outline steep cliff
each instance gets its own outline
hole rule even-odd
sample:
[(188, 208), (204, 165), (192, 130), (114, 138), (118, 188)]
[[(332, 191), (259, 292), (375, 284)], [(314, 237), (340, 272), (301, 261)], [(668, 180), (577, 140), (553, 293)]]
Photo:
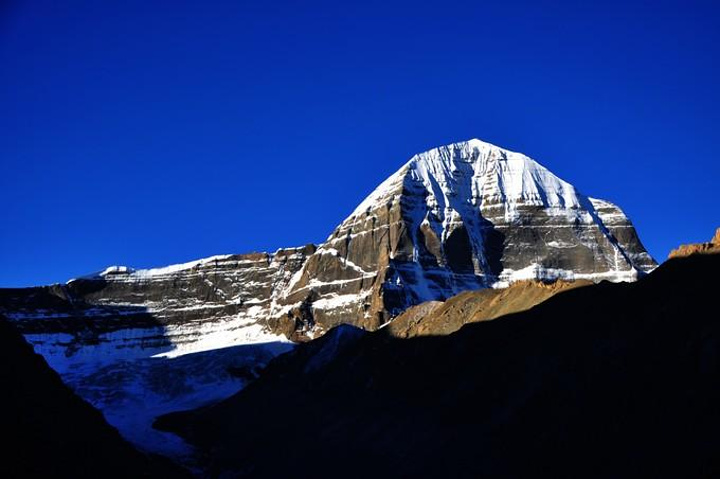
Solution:
[(283, 296), (290, 303), (307, 302), (316, 322), (326, 328), (344, 322), (375, 329), (410, 306), (431, 300), (444, 300), (462, 291), (491, 287), (503, 287), (514, 281), (529, 279), (575, 279), (623, 281), (633, 280), (657, 266), (642, 245), (632, 224), (618, 207), (606, 201), (587, 197), (530, 158), (478, 140), (472, 140), (441, 147), (415, 156), (370, 194), (308, 259)]

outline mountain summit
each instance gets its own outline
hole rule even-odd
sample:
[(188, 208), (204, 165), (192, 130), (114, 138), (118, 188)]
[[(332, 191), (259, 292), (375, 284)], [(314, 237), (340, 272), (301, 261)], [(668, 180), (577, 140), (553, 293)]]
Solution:
[(622, 211), (612, 203), (586, 196), (527, 156), (475, 139), (444, 146), (416, 155), (373, 191), (309, 258), (282, 296), (290, 303), (303, 302), (311, 307), (314, 319), (325, 327), (349, 321), (370, 329), (376, 328), (412, 305), (429, 300), (444, 300), (464, 290), (506, 286), (513, 281), (528, 279), (578, 279), (622, 281), (632, 280), (658, 266), (642, 245), (631, 223)]

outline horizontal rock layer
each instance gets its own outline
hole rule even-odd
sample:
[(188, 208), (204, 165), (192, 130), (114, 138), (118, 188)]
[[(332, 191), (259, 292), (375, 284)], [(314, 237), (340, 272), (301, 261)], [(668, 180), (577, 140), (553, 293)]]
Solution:
[(101, 273), (73, 280), (66, 284), (46, 287), (0, 290), (0, 308), (47, 359), (55, 369), (64, 370), (76, 363), (103, 362), (159, 355), (172, 356), (215, 349), (232, 345), (286, 340), (281, 334), (291, 336), (294, 331), (303, 332), (294, 322), (282, 321), (269, 322), (285, 307), (278, 303), (278, 297), (294, 273), (299, 270), (315, 247), (308, 247), (278, 250), (275, 254), (261, 253), (219, 256), (187, 264), (155, 269), (134, 271), (128, 268), (109, 268)]
[(503, 287), (517, 280), (632, 280), (658, 266), (642, 245), (632, 224), (618, 207), (609, 202), (585, 196), (530, 158), (477, 140), (473, 140), (434, 149), (414, 157), (368, 196), (309, 258), (283, 296), (290, 302), (306, 302), (316, 322), (326, 328), (342, 323), (349, 323), (373, 330), (412, 305), (431, 300), (443, 300), (463, 291), (491, 287)]

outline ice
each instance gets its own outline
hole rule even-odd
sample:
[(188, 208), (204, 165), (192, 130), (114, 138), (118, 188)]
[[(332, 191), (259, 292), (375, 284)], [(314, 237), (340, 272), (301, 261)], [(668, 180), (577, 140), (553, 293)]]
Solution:
[(285, 342), (273, 343), (247, 344), (173, 357), (140, 358), (132, 360), (120, 360), (105, 364), (95, 363), (79, 363), (61, 372), (62, 379), (83, 398), (102, 411), (109, 423), (117, 428), (124, 437), (144, 451), (166, 455), (192, 468), (197, 466), (193, 449), (178, 437), (152, 428), (152, 424), (158, 416), (172, 412), (198, 408), (224, 399), (239, 391), (275, 356), (293, 348), (292, 343)]

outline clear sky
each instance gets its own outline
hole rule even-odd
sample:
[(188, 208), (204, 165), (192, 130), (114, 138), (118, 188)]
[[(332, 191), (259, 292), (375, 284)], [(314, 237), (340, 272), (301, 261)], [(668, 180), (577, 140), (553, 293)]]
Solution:
[(634, 222), (645, 245), (661, 261), (675, 244), (708, 240), (720, 223), (720, 3), (716, 1), (528, 2), (445, 2), (334, 1), (282, 2), (6, 0), (0, 3), (0, 286), (20, 286), (58, 282), (114, 264), (148, 268), (218, 254), (268, 250), (322, 241), (374, 187), (417, 151), (474, 137), (530, 155), (586, 194), (617, 202)]

